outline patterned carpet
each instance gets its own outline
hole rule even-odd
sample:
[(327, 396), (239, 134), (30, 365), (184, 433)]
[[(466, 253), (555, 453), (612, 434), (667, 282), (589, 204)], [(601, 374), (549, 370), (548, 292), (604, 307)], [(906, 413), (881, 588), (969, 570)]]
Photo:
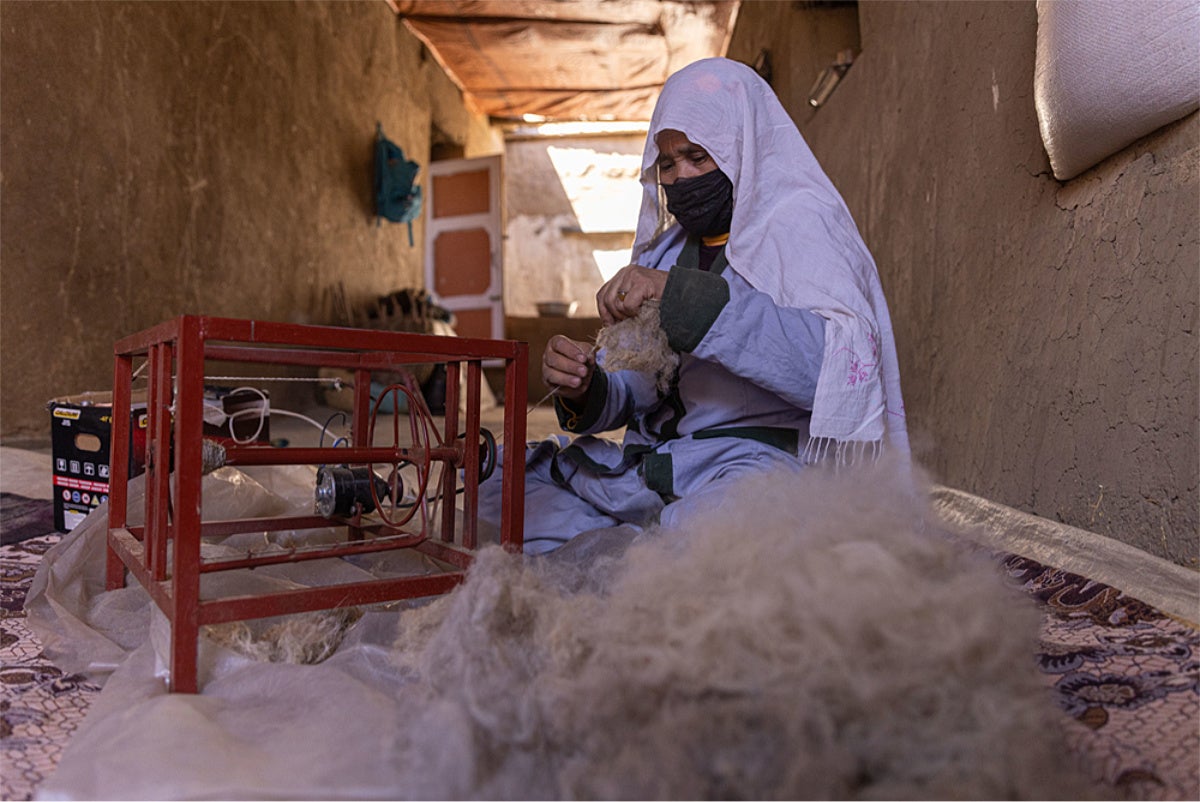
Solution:
[(1046, 679), (1053, 684), (1058, 703), (1077, 723), (1068, 730), (1069, 747), (1102, 768), (1102, 780), (1124, 798), (1200, 800), (1200, 629), (1173, 619), (1112, 587), (1011, 554), (1002, 561), (1009, 580), (1045, 605), (1038, 664)]
[(10, 545), (54, 531), (55, 523), (53, 506), (51, 502), (39, 499), (32, 499), (12, 493), (0, 492), (0, 546)]
[(0, 683), (0, 800), (28, 800), (41, 782), (53, 771), (64, 748), (101, 688), (79, 675), (65, 675), (43, 656), (40, 642), (25, 624), (24, 601), (41, 557), (62, 537), (56, 533), (4, 545), (0, 550)]
[[(1038, 664), (1060, 705), (1075, 720), (1066, 733), (1070, 750), (1083, 756), (1118, 799), (1200, 799), (1200, 631), (1108, 586), (1013, 555), (999, 557), (1005, 579), (1034, 597), (1043, 606), (1044, 616)], [(7, 530), (0, 552), (0, 751), (0, 800), (28, 800), (49, 773), (101, 688), (80, 675), (66, 676), (43, 657), (38, 639), (25, 627), (23, 602), (41, 557), (60, 537), (52, 534), (11, 542)], [(24, 505), (22, 516), (3, 515), (2, 529), (42, 517), (51, 502)], [(9, 498), (6, 505), (32, 501)]]

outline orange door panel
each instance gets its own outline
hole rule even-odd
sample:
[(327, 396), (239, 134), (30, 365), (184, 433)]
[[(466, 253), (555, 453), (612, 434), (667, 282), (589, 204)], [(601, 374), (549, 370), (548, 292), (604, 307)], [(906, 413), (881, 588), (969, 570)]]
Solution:
[(425, 270), (426, 284), (436, 295), (440, 303), (456, 315), (456, 331), (460, 336), (500, 339), (504, 328), (501, 249), (500, 155), (482, 158), (438, 161), (430, 163), (427, 201)]

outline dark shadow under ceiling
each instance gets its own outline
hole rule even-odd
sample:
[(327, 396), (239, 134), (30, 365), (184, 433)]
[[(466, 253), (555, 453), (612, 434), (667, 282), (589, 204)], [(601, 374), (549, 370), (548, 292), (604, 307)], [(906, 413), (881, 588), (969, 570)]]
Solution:
[(543, 119), (553, 121), (592, 120), (648, 121), (662, 84), (671, 73), (698, 59), (725, 54), (739, 4), (739, 0), (388, 0), (408, 28), (425, 43), (476, 111), (500, 120)]

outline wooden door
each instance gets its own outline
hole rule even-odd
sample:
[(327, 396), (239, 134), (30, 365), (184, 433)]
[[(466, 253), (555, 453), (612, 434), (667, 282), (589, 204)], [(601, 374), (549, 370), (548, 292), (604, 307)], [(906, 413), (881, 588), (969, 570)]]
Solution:
[(425, 274), (426, 285), (437, 297), (440, 303), (455, 314), (457, 335), (465, 337), (503, 339), (504, 323), (502, 284), (501, 155), (477, 158), (434, 161), (429, 164), (426, 201)]

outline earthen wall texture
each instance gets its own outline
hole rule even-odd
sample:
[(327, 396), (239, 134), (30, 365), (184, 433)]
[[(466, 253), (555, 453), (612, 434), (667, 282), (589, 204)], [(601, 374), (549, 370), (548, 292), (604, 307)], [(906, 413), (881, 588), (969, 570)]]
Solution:
[(113, 341), (183, 313), (301, 322), (330, 323), (330, 289), (340, 285), (351, 302), (421, 283), (422, 225), (417, 220), (411, 248), (405, 224), (375, 223), (371, 172), (376, 123), (424, 169), (429, 160), (431, 125), (462, 139), (470, 156), (487, 144), (486, 120), (465, 110), (460, 93), (384, 2), (37, 2), (0, 5), (0, 309), (0, 433), (8, 438), (49, 432), (45, 403), (51, 397), (111, 387)]
[[(1197, 300), (1200, 296), (1199, 124), (1196, 113), (1143, 138), (1068, 183), (1055, 180), (1041, 142), (1034, 101), (1037, 6), (1024, 2), (873, 2), (858, 4), (862, 53), (827, 104), (812, 114), (800, 81), (781, 97), (854, 215), (877, 261), (896, 329), (906, 409), (918, 459), (938, 481), (1031, 513), (1106, 535), (1187, 566), (1197, 567), (1200, 545)], [(791, 30), (807, 31), (817, 10), (801, 3), (744, 3), (728, 55), (749, 60), (774, 38), (775, 70), (787, 71)]]

